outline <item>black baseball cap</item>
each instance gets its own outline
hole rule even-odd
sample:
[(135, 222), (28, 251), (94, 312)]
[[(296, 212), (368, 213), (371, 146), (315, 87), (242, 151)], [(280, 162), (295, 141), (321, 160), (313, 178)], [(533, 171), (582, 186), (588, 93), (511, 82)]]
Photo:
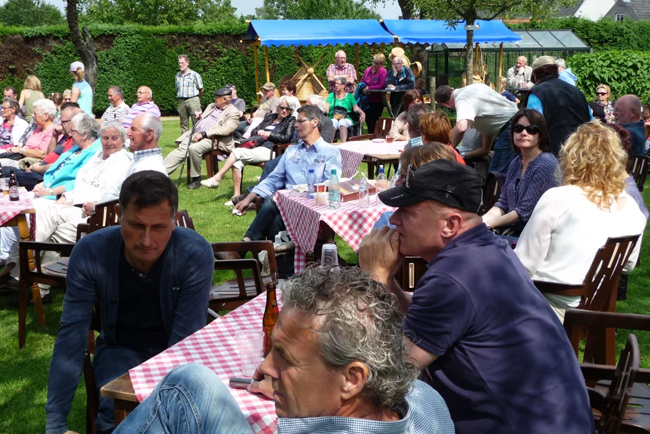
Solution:
[(449, 206), (477, 214), (482, 205), (483, 189), (484, 181), (479, 172), (474, 169), (451, 160), (435, 160), (424, 165), (407, 174), (407, 179), (400, 185), (380, 193), (379, 198), (384, 204), (394, 207), (405, 207), (413, 205), (427, 199), (432, 199)]

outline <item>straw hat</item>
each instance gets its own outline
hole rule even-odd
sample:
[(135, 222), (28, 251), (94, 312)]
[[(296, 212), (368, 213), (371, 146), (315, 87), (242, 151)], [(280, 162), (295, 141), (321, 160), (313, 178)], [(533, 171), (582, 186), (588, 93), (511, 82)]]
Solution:
[(416, 61), (415, 60), (410, 66), (412, 70), (415, 77), (417, 77), (421, 74), (422, 70), (422, 66), (420, 62)]
[(389, 59), (392, 63), (392, 61), (394, 57), (398, 57), (402, 58), (404, 66), (410, 67), (410, 61), (405, 55), (405, 54), (404, 50), (400, 47), (394, 47), (389, 55)]

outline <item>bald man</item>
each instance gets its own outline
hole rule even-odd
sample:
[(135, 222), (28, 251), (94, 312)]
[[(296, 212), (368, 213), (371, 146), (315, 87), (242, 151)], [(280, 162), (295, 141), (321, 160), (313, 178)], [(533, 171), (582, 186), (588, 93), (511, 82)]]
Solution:
[(533, 87), (532, 76), (532, 68), (527, 65), (527, 59), (524, 55), (517, 58), (516, 65), (509, 69), (507, 73), (507, 80), (509, 88), (521, 88), (528, 89)]
[(128, 135), (132, 121), (139, 115), (145, 113), (151, 113), (160, 118), (161, 114), (159, 107), (152, 101), (152, 92), (150, 88), (146, 86), (140, 86), (137, 91), (137, 102), (130, 108), (129, 112), (122, 120), (123, 126)]
[(626, 95), (621, 97), (615, 102), (614, 113), (616, 123), (629, 131), (632, 137), (632, 155), (645, 155), (645, 127), (644, 122), (641, 118), (641, 103), (638, 97), (634, 95)]
[(336, 79), (342, 77), (347, 80), (346, 91), (353, 94), (355, 88), (355, 84), (357, 81), (357, 73), (354, 65), (346, 62), (347, 58), (346, 53), (342, 50), (338, 50), (335, 55), (335, 63), (329, 65), (326, 73), (329, 84), (329, 93), (334, 92), (334, 83)]

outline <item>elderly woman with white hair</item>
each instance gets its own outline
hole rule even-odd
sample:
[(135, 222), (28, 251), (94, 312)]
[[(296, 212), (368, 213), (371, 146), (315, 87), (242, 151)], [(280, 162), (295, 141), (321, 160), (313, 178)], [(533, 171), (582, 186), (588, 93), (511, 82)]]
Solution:
[(102, 124), (100, 131), (101, 147), (78, 171), (74, 188), (70, 191), (65, 191), (52, 205), (39, 210), (36, 215), (36, 230), (35, 239), (40, 242), (74, 243), (76, 239), (76, 229), (78, 224), (82, 222), (93, 213), (95, 204), (103, 201), (104, 197), (114, 197), (118, 195), (122, 184), (128, 175), (133, 156), (124, 147), (125, 133), (120, 121), (110, 121)]
[(6, 149), (6, 153), (0, 155), (0, 164), (4, 167), (19, 167), (18, 162), (24, 158), (31, 158), (41, 160), (56, 145), (55, 126), (54, 119), (56, 118), (57, 110), (56, 105), (48, 99), (40, 99), (34, 102), (33, 109), (33, 121), (37, 128), (30, 134), (23, 146), (15, 145)]
[[(241, 184), (242, 172), (244, 165), (263, 163), (267, 162), (271, 159), (273, 146), (276, 144), (289, 143), (294, 135), (296, 118), (296, 110), (301, 106), (299, 101), (295, 96), (280, 96), (277, 113), (270, 113), (266, 114), (263, 121), (253, 131), (249, 141), (242, 143), (240, 147), (234, 149), (223, 165), (220, 171), (211, 178), (200, 182), (202, 186), (210, 188), (218, 188), (221, 180), (227, 171), (232, 168), (233, 172), (233, 197), (241, 196)], [(231, 205), (230, 201), (225, 204)]]

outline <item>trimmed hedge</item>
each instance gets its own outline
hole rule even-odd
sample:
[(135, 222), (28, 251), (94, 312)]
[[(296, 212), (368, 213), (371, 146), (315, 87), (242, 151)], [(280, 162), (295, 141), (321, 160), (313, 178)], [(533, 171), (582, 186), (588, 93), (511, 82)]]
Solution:
[[(204, 107), (212, 101), (213, 91), (228, 83), (235, 83), (238, 88), (238, 96), (246, 100), (250, 108), (256, 101), (253, 47), (239, 42), (245, 35), (247, 24), (237, 21), (206, 25), (153, 27), (133, 25), (117, 26), (93, 25), (88, 28), (95, 40), (99, 68), (94, 109), (99, 116), (110, 104), (105, 96), (110, 85), (118, 85), (123, 88), (127, 105), (135, 103), (137, 88), (143, 84), (152, 88), (154, 100), (164, 114), (174, 115), (178, 112), (174, 77), (177, 72), (177, 55), (188, 54), (190, 58), (191, 68), (202, 75), (205, 91), (200, 101)], [(29, 54), (33, 59), (33, 66), (23, 65), (25, 74), (14, 74), (10, 66), (8, 74), (0, 78), (0, 86), (13, 86), (20, 89), (27, 73), (34, 73), (41, 80), (44, 93), (61, 92), (73, 84), (68, 69), (71, 62), (79, 59), (72, 43), (67, 40), (67, 28), (60, 26), (45, 26), (31, 29), (0, 28), (0, 34), (4, 38), (19, 32), (29, 45), (45, 41), (53, 42), (50, 49), (33, 48), (34, 52)], [(335, 52), (340, 49), (346, 51), (349, 63), (355, 63), (355, 46), (319, 46), (299, 47), (298, 53), (309, 66), (313, 65), (325, 54), (325, 58), (316, 68), (317, 75), (326, 86), (325, 72), (329, 64), (333, 62)], [(268, 47), (271, 82), (277, 83), (283, 76), (295, 74), (300, 62), (294, 57), (294, 47)], [(373, 48), (368, 46), (360, 46), (359, 59), (360, 74), (372, 64)], [(264, 62), (264, 49), (260, 46), (258, 53), (260, 86), (266, 81)], [(383, 48), (386, 55), (391, 51), (392, 44)], [(15, 59), (16, 63), (24, 61)]]

